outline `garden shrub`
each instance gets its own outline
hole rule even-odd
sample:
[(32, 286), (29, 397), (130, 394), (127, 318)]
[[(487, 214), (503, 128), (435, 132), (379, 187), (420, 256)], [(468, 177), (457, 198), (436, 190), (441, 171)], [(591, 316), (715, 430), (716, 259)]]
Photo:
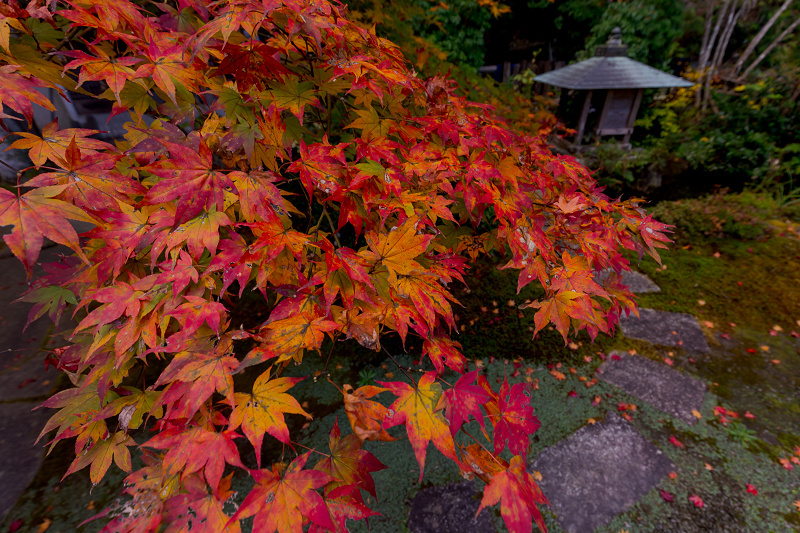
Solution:
[[(630, 293), (615, 273), (598, 285), (593, 275), (602, 269), (627, 270), (626, 249), (656, 257), (666, 230), (633, 201), (614, 201), (602, 193), (586, 169), (569, 157), (552, 155), (542, 138), (509, 130), (488, 105), (466, 101), (446, 77), (418, 78), (396, 45), (351, 21), (345, 7), (322, 0), (132, 2), (128, 0), (72, 0), (21, 5), (5, 0), (0, 25), (0, 92), (4, 118), (27, 124), (30, 131), (16, 134), (13, 148), (28, 152), (34, 176), (13, 192), (0, 189), (0, 224), (13, 226), (3, 239), (31, 275), (45, 237), (70, 248), (73, 254), (49, 265), (24, 298), (37, 302), (29, 318), (70, 314), (77, 322), (46, 360), (68, 376), (72, 386), (43, 402), (56, 411), (41, 433), (53, 443), (75, 439), (75, 458), (66, 475), (88, 467), (94, 484), (114, 465), (125, 471), (127, 500), (104, 513), (109, 531), (239, 531), (241, 521), (254, 516), (254, 531), (346, 530), (346, 520), (370, 517), (361, 490), (375, 496), (371, 473), (384, 468), (361, 443), (400, 438), (403, 426), (423, 472), (429, 442), (465, 473), (487, 482), (480, 508), (497, 504), (511, 532), (544, 525), (537, 505), (547, 502), (525, 467), (530, 435), (539, 427), (525, 383), (497, 387), (468, 366), (459, 343), (451, 338), (457, 301), (450, 287), (462, 283), (472, 260), (488, 253), (504, 257), (502, 268), (519, 270), (518, 287), (540, 283), (543, 297), (520, 308), (535, 308), (535, 333), (551, 323), (563, 337), (584, 330), (592, 336), (612, 332), (622, 315), (635, 309)], [(337, 382), (352, 430), (345, 437), (335, 425), (328, 450), (307, 450), (289, 430), (285, 417), (312, 417), (292, 389), (303, 377), (284, 377), (284, 368), (318, 356), (324, 340), (355, 342), (395, 359), (380, 343), (388, 335), (423, 342), (414, 368), (396, 365), (405, 378), (357, 388)], [(128, 113), (127, 134), (113, 145), (93, 138), (95, 130), (61, 129), (55, 121), (39, 132), (33, 126), (33, 107), (55, 108), (37, 89), (79, 91), (87, 81), (103, 81), (115, 114)], [(224, 512), (233, 469), (248, 473), (256, 483), (231, 517)], [(461, 425), (472, 417), (487, 429), (483, 439), (467, 433)], [(332, 387), (327, 369), (309, 378), (318, 387)], [(93, 223), (94, 229), (78, 235), (69, 220)], [(282, 454), (263, 453), (265, 440), (281, 443)], [(133, 472), (132, 451), (139, 451), (144, 466)]]

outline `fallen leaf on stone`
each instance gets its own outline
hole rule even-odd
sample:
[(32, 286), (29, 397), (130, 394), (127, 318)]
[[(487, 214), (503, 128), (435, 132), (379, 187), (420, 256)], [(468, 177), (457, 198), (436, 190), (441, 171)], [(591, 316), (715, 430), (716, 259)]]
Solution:
[(692, 495), (690, 496), (689, 497), (689, 501), (693, 503), (696, 507), (700, 508), (704, 507), (704, 503), (702, 499), (698, 496), (696, 495)]
[(704, 463), (704, 466), (706, 470), (711, 471), (713, 470), (713, 466), (708, 463)]
[(535, 481), (540, 482), (538, 481), (542, 481), (543, 477), (540, 471), (533, 471), (532, 473), (532, 477), (533, 477)]
[(662, 489), (659, 489), (660, 496), (661, 496), (664, 501), (669, 502), (673, 502), (674, 500), (674, 495)]
[(712, 322), (708, 321), (704, 321), (703, 323), (707, 328), (712, 329), (714, 328), (714, 324)]
[(675, 480), (678, 476), (679, 475), (675, 472), (670, 472), (668, 475), (671, 480)]
[(622, 413), (623, 418), (629, 422), (632, 422), (633, 419), (632, 418), (628, 413)]
[(691, 412), (694, 417), (698, 419), (702, 419), (702, 414), (697, 410), (692, 410)]
[(631, 355), (632, 356), (637, 354), (637, 351), (634, 349), (630, 349), (632, 350), (628, 350), (629, 355)]
[(746, 488), (747, 492), (752, 494), (754, 495), (758, 495), (758, 490), (751, 484), (747, 484)]
[(619, 361), (621, 359), (619, 355), (615, 354), (614, 354), (611, 356), (612, 360)]
[(592, 418), (589, 418), (587, 421), (587, 423), (594, 425), (597, 422), (596, 419)]
[(673, 366), (673, 360), (668, 357), (665, 357), (664, 359), (664, 363), (670, 366)]
[(698, 305), (702, 306), (706, 305), (706, 302), (703, 300), (699, 300), (697, 301)]
[(685, 448), (684, 444), (678, 440), (675, 436), (671, 436), (669, 440), (674, 446), (681, 448)]
[(726, 340), (730, 340), (731, 336), (729, 334), (725, 333), (720, 333), (720, 337), (726, 339)]
[(682, 346), (683, 345), (683, 341), (681, 340), (677, 342), (678, 347), (679, 346)]
[(770, 346), (766, 345), (762, 345), (761, 344), (760, 349), (765, 352), (769, 352), (770, 350)]
[(51, 519), (47, 518), (45, 518), (41, 524), (40, 523), (37, 529), (37, 533), (44, 533), (49, 528), (52, 521)]

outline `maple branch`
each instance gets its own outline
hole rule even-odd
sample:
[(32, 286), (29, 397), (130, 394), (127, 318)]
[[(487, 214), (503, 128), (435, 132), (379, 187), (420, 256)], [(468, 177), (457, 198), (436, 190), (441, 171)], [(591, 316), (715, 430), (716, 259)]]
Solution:
[(381, 348), (396, 365), (411, 381), (416, 388), (417, 383), (411, 374), (406, 368), (402, 367), (399, 363), (385, 347)]
[(56, 46), (55, 50), (58, 51), (60, 50), (69, 43), (73, 41), (73, 39), (81, 37), (93, 29), (90, 27), (85, 27), (75, 26), (66, 34), (64, 39)]

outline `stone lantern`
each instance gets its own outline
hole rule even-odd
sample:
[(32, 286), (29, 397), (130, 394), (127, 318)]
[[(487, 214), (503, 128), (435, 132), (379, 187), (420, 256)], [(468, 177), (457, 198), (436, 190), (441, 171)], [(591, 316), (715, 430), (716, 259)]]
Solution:
[(644, 64), (627, 57), (628, 46), (621, 43), (621, 30), (616, 26), (605, 45), (598, 46), (594, 57), (537, 76), (534, 81), (562, 88), (560, 110), (564, 111), (569, 89), (574, 92), (574, 101), (583, 103), (575, 124), (575, 117), (560, 117), (577, 130), (575, 144), (580, 146), (588, 121), (592, 124), (591, 129), (599, 136), (623, 136), (623, 143), (628, 144), (644, 90), (654, 88), (691, 87), (693, 83)]

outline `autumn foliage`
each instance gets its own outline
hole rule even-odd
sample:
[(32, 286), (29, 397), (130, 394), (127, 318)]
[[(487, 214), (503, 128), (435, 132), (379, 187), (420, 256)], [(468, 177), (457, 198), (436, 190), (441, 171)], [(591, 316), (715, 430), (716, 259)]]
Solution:
[[(345, 531), (345, 520), (371, 517), (361, 491), (375, 495), (372, 473), (385, 467), (361, 446), (365, 440), (393, 440), (402, 436), (394, 427), (403, 426), (423, 472), (430, 443), (465, 473), (487, 482), (480, 509), (497, 504), (511, 532), (545, 528), (537, 506), (547, 501), (525, 468), (528, 438), (539, 427), (526, 385), (502, 383), (498, 391), (468, 363), (451, 334), (457, 326), (451, 284), (462, 284), (471, 261), (485, 253), (504, 258), (501, 267), (519, 270), (519, 288), (535, 281), (546, 295), (532, 304), (537, 332), (550, 323), (564, 336), (584, 329), (592, 336), (612, 332), (621, 315), (635, 309), (629, 292), (615, 273), (598, 282), (597, 271), (628, 269), (624, 249), (655, 255), (665, 229), (636, 204), (611, 200), (598, 189), (587, 170), (570, 158), (551, 154), (542, 138), (516, 134), (487, 106), (463, 100), (446, 77), (420, 80), (396, 46), (349, 20), (345, 7), (325, 0), (187, 0), (133, 3), (126, 0), (36, 0), (23, 7), (13, 0), (0, 3), (0, 97), (4, 119), (28, 124), (30, 132), (15, 134), (13, 148), (27, 150), (36, 172), (15, 193), (0, 189), (0, 224), (14, 226), (4, 241), (31, 274), (45, 237), (72, 249), (74, 254), (48, 266), (25, 298), (36, 303), (30, 320), (48, 313), (56, 322), (67, 309), (77, 324), (47, 360), (69, 376), (72, 386), (43, 403), (57, 410), (43, 430), (52, 443), (74, 438), (75, 458), (67, 474), (87, 467), (94, 484), (114, 465), (127, 472), (128, 504), (108, 513), (106, 531), (217, 531), (239, 531), (239, 521), (252, 515), (258, 532)], [(419, 367), (402, 380), (357, 388), (337, 382), (352, 431), (332, 430), (329, 449), (308, 451), (292, 438), (286, 417), (311, 417), (292, 390), (301, 378), (281, 376), (285, 367), (318, 356), (325, 339), (346, 340), (377, 351), (388, 334), (423, 339)], [(55, 109), (37, 88), (80, 91), (88, 81), (102, 81), (115, 114), (130, 112), (127, 134), (114, 145), (95, 139), (93, 129), (31, 128), (33, 106)], [(246, 469), (255, 485), (232, 516), (223, 513), (233, 469)], [(253, 294), (268, 312), (265, 322), (232, 323), (233, 312)], [(462, 446), (456, 438), (467, 420), (476, 419), (488, 441)], [(267, 464), (261, 448), (266, 439), (277, 439), (289, 453), (286, 463)], [(247, 470), (240, 453), (252, 445), (258, 465)], [(78, 236), (69, 220), (93, 223), (95, 228)], [(235, 385), (241, 373), (253, 373), (252, 387)], [(145, 466), (132, 472), (132, 450), (141, 456)], [(322, 375), (317, 386), (332, 386)]]

